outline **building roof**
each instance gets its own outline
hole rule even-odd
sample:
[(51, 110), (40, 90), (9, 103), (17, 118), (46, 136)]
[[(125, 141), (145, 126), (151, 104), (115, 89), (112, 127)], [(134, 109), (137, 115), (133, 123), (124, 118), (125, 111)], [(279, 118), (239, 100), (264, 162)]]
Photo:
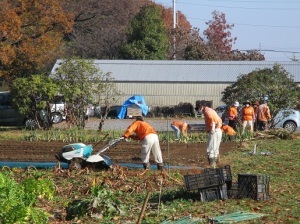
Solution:
[[(248, 74), (253, 71), (259, 69), (272, 68), (275, 64), (279, 64), (294, 78), (295, 82), (300, 83), (300, 63), (284, 61), (280, 62), (260, 61), (188, 61), (166, 60), (94, 60), (94, 64), (104, 73), (110, 72), (115, 81), (120, 82), (202, 82), (200, 83), (206, 82), (229, 83), (236, 82), (238, 76)], [(52, 70), (53, 73), (62, 61), (62, 60), (58, 60)]]

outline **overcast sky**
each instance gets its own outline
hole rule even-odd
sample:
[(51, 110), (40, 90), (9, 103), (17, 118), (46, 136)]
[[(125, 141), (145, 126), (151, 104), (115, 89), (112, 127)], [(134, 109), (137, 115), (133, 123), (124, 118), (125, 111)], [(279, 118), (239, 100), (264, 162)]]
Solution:
[[(176, 9), (184, 14), (193, 27), (199, 28), (201, 35), (208, 26), (204, 23), (212, 19), (212, 12), (215, 10), (225, 14), (227, 23), (236, 25), (231, 29), (232, 37), (237, 37), (236, 44), (233, 45), (233, 49), (244, 50), (250, 50), (254, 49), (259, 50), (264, 54), (267, 61), (291, 61), (291, 59), (298, 59), (300, 62), (300, 0), (176, 0)], [(152, 0), (163, 5), (167, 8), (173, 7), (173, 0)]]

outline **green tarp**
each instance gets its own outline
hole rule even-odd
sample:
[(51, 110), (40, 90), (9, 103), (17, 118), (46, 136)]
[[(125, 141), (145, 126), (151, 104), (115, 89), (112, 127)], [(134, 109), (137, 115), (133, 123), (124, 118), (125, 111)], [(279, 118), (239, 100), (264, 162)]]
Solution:
[(178, 220), (174, 221), (166, 220), (160, 223), (163, 224), (198, 224), (201, 220), (202, 219), (197, 219), (191, 217), (191, 216), (188, 216), (184, 217)]
[(234, 223), (242, 221), (249, 220), (262, 217), (266, 215), (264, 214), (259, 213), (241, 212), (234, 212), (236, 213), (232, 213), (215, 217), (214, 217), (210, 219), (210, 223), (217, 224), (221, 223), (223, 224), (227, 223), (226, 224)]

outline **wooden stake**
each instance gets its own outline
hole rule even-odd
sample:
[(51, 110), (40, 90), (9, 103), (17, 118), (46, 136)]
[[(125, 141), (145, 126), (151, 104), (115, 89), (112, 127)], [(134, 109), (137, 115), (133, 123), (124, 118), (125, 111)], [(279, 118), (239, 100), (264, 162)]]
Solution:
[(141, 224), (142, 219), (146, 208), (147, 203), (149, 199), (151, 192), (149, 192), (151, 191), (147, 192), (147, 195), (143, 204), (143, 206), (137, 222), (137, 224)]

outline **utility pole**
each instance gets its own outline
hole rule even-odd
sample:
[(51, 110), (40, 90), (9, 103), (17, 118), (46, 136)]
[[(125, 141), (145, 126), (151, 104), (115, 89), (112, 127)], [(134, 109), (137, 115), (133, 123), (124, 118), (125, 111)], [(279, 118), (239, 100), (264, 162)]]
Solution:
[(177, 20), (176, 5), (176, 0), (173, 0), (173, 60), (176, 60), (176, 34)]

